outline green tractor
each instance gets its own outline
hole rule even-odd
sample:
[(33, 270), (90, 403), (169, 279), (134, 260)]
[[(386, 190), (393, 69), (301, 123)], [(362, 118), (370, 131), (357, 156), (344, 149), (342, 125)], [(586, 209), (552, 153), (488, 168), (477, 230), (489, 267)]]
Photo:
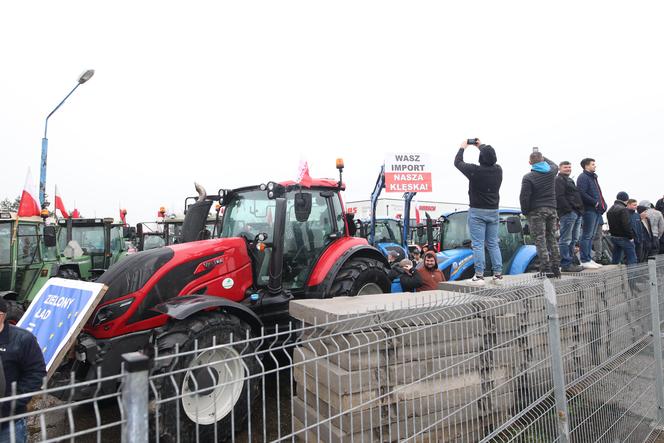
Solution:
[(58, 248), (60, 255), (59, 274), (65, 278), (89, 280), (94, 280), (112, 265), (119, 261), (126, 256), (129, 248), (125, 239), (130, 235), (129, 228), (114, 222), (113, 218), (79, 218), (75, 219), (64, 219), (58, 220)]
[(45, 226), (43, 217), (26, 217), (18, 218), (15, 213), (0, 212), (0, 297), (10, 302), (9, 321), (14, 322), (18, 320), (23, 306), (27, 306), (50, 277), (59, 276), (58, 257), (55, 226)]

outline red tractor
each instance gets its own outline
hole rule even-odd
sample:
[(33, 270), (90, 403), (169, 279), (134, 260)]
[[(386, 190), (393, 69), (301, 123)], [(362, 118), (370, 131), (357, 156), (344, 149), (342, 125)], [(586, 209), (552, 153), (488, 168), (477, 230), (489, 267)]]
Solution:
[[(364, 239), (353, 236), (354, 224), (346, 217), (340, 193), (345, 188), (340, 179), (344, 163), (338, 160), (339, 180), (314, 178), (307, 188), (295, 182), (274, 183), (221, 191), (213, 198), (202, 195), (188, 210), (183, 227), (183, 241), (199, 238), (214, 200), (225, 207), (219, 238), (178, 244), (132, 254), (113, 266), (96, 281), (107, 284), (108, 289), (79, 338), (76, 351), (77, 359), (68, 366), (82, 379), (92, 378), (100, 367), (103, 376), (119, 373), (122, 353), (156, 347), (161, 355), (174, 352), (176, 345), (181, 353), (205, 347), (234, 338), (259, 335), (262, 327), (268, 330), (290, 320), (287, 303), (294, 298), (320, 298), (390, 292), (384, 256)], [(203, 442), (215, 432), (230, 432), (232, 419), (237, 430), (246, 418), (248, 396), (253, 404), (259, 390), (255, 379), (248, 386), (247, 377), (260, 368), (255, 357), (238, 358), (250, 352), (245, 345), (220, 349), (215, 356), (192, 352), (156, 367), (154, 371), (176, 371), (174, 378), (166, 377), (159, 391), (166, 397), (181, 393), (183, 398), (161, 405), (160, 427), (166, 436), (175, 429), (178, 404), (181, 412), (180, 435), (197, 432)], [(238, 364), (216, 368), (212, 365), (201, 369), (200, 364), (235, 357)], [(236, 379), (233, 389), (217, 385)]]

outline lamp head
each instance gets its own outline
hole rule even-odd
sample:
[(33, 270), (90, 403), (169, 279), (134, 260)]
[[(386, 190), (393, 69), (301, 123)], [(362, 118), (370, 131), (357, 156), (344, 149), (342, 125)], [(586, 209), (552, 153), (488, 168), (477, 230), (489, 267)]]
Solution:
[(88, 81), (94, 75), (95, 71), (92, 69), (88, 70), (85, 71), (85, 72), (81, 74), (78, 80), (78, 84), (82, 84)]

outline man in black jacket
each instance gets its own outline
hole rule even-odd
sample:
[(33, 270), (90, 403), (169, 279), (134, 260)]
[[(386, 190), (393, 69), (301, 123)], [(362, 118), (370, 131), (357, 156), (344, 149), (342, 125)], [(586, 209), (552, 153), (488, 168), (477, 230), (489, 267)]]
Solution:
[(561, 258), (561, 270), (564, 272), (580, 272), (584, 268), (573, 263), (574, 249), (579, 239), (582, 217), (584, 210), (584, 205), (580, 194), (573, 180), (570, 178), (572, 167), (570, 161), (564, 161), (559, 164), (559, 172), (555, 180), (555, 192), (557, 204), (557, 213), (559, 218), (560, 230), (559, 246)]
[(609, 226), (609, 230), (612, 237), (613, 247), (613, 264), (619, 264), (622, 260), (623, 252), (625, 255), (627, 264), (630, 265), (637, 263), (637, 259), (634, 241), (634, 234), (629, 213), (626, 206), (626, 202), (630, 199), (626, 192), (619, 192), (616, 197), (614, 204), (609, 210), (607, 214), (607, 218)]
[[(46, 373), (45, 364), (42, 352), (35, 336), (28, 331), (5, 323), (8, 306), (4, 299), (0, 299), (0, 353), (5, 381), (5, 396), (12, 396), (15, 382), (15, 394), (22, 394), (36, 391), (40, 389)], [(3, 417), (25, 413), (30, 397), (14, 401), (4, 401), (1, 405), (1, 413)], [(27, 431), (25, 417), (13, 421), (16, 442), (25, 442), (27, 438)], [(0, 441), (10, 436), (10, 423), (5, 421), (0, 428)]]
[(479, 157), (479, 165), (464, 163), (463, 158), (464, 152), (468, 145), (467, 141), (462, 142), (454, 161), (455, 167), (461, 171), (469, 180), (469, 199), (468, 226), (473, 254), (475, 274), (471, 281), (474, 285), (484, 285), (485, 259), (485, 245), (489, 252), (495, 284), (502, 282), (502, 258), (499, 247), (498, 237), (499, 215), (499, 192), (502, 182), (502, 169), (497, 163), (497, 157), (494, 149), (489, 145), (480, 144), (479, 138), (474, 141), (480, 152)]
[(555, 178), (558, 171), (557, 165), (546, 158), (538, 151), (534, 151), (530, 156), (531, 172), (523, 176), (520, 198), (521, 212), (528, 217), (531, 235), (533, 235), (540, 264), (540, 272), (550, 277), (560, 277), (560, 254), (558, 245), (555, 239), (556, 225), (557, 221), (555, 187)]

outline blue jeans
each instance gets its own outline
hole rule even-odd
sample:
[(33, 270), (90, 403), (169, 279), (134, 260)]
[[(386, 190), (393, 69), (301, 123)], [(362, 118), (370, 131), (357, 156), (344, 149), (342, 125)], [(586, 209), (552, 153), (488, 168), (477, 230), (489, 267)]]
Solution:
[[(22, 418), (14, 421), (15, 443), (27, 443), (27, 432), (26, 419)], [(0, 429), (0, 443), (11, 443), (10, 434), (10, 424), (11, 423), (7, 422), (3, 424), (2, 429)]]
[(626, 257), (626, 261), (627, 265), (637, 264), (637, 259), (634, 242), (624, 237), (611, 237), (613, 242), (613, 250), (612, 263), (617, 264), (621, 263), (623, 254), (624, 253)]
[(561, 258), (561, 267), (571, 266), (574, 254), (574, 248), (579, 239), (582, 216), (578, 213), (573, 211), (560, 217), (559, 221), (560, 225), (560, 233), (559, 246)]
[(590, 262), (592, 259), (592, 242), (603, 216), (592, 209), (587, 209), (582, 218), (583, 222), (580, 243), (581, 263)]
[(485, 265), (485, 245), (488, 250), (491, 260), (493, 273), (496, 274), (502, 273), (502, 258), (499, 246), (498, 236), (499, 218), (499, 211), (496, 209), (490, 209), (470, 208), (468, 214), (468, 225), (473, 253), (475, 272), (476, 275), (484, 275)]

